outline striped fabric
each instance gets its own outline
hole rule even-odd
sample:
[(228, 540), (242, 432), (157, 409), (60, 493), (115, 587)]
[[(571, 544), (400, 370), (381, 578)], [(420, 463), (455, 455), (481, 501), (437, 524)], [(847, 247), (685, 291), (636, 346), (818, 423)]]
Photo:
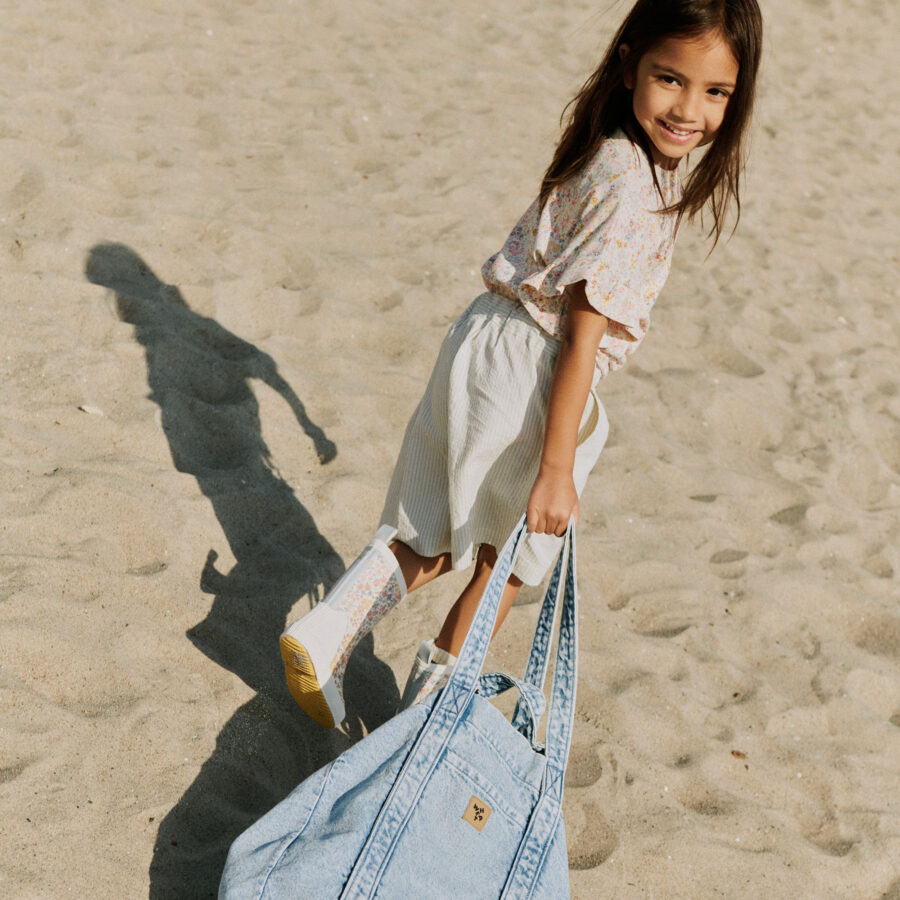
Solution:
[[(548, 394), (560, 342), (543, 331), (518, 302), (487, 292), (477, 298), (451, 328), (444, 341), (428, 386), (407, 428), (380, 522), (397, 528), (399, 540), (421, 555), (429, 558), (450, 550), (455, 570), (469, 567), (481, 543), (500, 549), (524, 511), (539, 466)], [(582, 418), (573, 476), (579, 496), (607, 438), (608, 421), (596, 393), (598, 371)], [(538, 584), (557, 554), (562, 540), (551, 535), (529, 535), (513, 571), (525, 584)]]

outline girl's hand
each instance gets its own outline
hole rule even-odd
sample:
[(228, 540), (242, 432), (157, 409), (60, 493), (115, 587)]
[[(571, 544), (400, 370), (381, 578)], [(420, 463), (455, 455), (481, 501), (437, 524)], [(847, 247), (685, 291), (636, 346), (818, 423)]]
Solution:
[(527, 531), (534, 533), (563, 536), (572, 517), (577, 525), (579, 513), (577, 494), (571, 472), (547, 470), (541, 469), (532, 488), (527, 505), (526, 518)]

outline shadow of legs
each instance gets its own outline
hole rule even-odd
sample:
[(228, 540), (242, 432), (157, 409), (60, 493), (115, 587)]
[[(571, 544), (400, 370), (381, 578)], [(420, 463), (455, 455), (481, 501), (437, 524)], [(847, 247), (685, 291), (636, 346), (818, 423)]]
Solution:
[(208, 657), (241, 678), (258, 696), (238, 709), (219, 734), (214, 751), (188, 789), (159, 826), (150, 872), (151, 898), (215, 897), (227, 850), (234, 838), (306, 777), (393, 714), (400, 696), (391, 669), (375, 657), (371, 634), (357, 648), (345, 679), (348, 713), (347, 734), (322, 729), (300, 711), (285, 688), (277, 639), (295, 602), (305, 595), (312, 603), (343, 573), (344, 564), (274, 465), (262, 435), (258, 403), (250, 382), (257, 379), (276, 392), (289, 406), (323, 464), (334, 458), (338, 449), (308, 417), (305, 408), (270, 356), (189, 307), (179, 288), (162, 282), (136, 252), (121, 244), (98, 244), (90, 251), (84, 268), (87, 279), (111, 290), (119, 318), (133, 326), (136, 340), (145, 347), (150, 398), (159, 406), (175, 469), (192, 474), (212, 505), (237, 564), (226, 574), (216, 569), (216, 552), (208, 552), (201, 576), (201, 589), (215, 595), (208, 615), (188, 632), (189, 640)]

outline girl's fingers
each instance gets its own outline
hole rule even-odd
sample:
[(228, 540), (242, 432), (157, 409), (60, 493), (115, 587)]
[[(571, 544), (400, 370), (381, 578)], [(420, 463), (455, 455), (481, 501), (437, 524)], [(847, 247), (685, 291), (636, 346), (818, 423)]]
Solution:
[(565, 534), (567, 523), (564, 523), (561, 517), (557, 516), (548, 517), (545, 525), (545, 529), (543, 533), (556, 536), (558, 537)]
[(577, 512), (565, 517), (558, 515), (536, 513), (533, 520), (529, 515), (526, 520), (527, 530), (531, 533), (554, 535), (558, 537), (564, 536), (568, 527), (569, 519), (574, 515), (577, 525)]
[(554, 514), (538, 509), (528, 509), (526, 517), (526, 529), (530, 533), (554, 535), (560, 537), (565, 535), (570, 519), (574, 519), (576, 526), (580, 517), (577, 505), (569, 514)]

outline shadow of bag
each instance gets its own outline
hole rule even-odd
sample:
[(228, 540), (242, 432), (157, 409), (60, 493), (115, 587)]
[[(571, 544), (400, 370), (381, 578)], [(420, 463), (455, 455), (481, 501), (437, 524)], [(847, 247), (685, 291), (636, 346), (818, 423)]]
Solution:
[[(313, 775), (232, 843), (220, 885), (220, 900), (303, 898), (450, 898), (564, 898), (569, 896), (568, 865), (561, 805), (575, 709), (577, 624), (574, 535), (570, 525), (543, 603), (523, 680), (499, 672), (480, 676), (504, 588), (525, 533), (524, 517), (499, 555), (447, 687), (393, 718)], [(561, 612), (545, 746), (537, 741), (554, 622), (560, 605)], [(513, 687), (521, 691), (511, 723), (486, 699)]]

